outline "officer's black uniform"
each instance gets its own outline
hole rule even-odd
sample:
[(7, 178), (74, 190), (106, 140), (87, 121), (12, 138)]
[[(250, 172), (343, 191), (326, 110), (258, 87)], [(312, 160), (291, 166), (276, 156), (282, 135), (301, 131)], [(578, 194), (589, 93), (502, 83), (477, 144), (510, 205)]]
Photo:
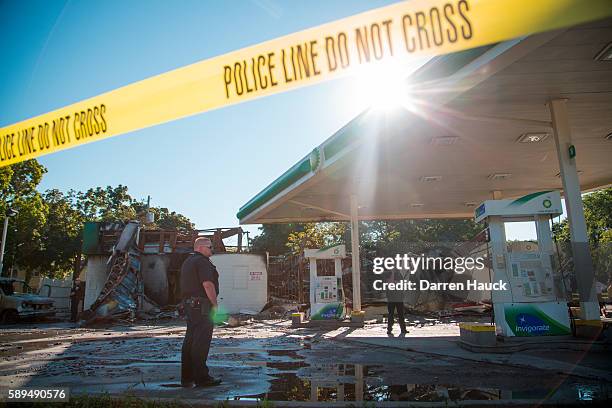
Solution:
[(203, 287), (203, 282), (208, 281), (213, 282), (217, 296), (219, 292), (219, 284), (218, 280), (219, 274), (209, 258), (199, 253), (195, 253), (185, 260), (182, 266), (180, 275), (181, 291), (187, 323), (187, 330), (182, 348), (181, 363), (181, 384), (186, 385), (192, 382), (196, 384), (204, 385), (212, 381), (206, 364), (213, 332), (213, 323), (210, 313), (212, 303), (208, 298)]

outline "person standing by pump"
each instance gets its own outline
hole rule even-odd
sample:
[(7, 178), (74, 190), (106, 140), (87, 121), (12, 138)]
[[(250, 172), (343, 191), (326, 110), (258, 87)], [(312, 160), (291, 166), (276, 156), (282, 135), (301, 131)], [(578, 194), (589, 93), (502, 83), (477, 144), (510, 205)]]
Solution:
[(194, 254), (189, 256), (183, 263), (180, 276), (181, 292), (187, 324), (187, 329), (182, 348), (181, 359), (181, 386), (190, 387), (194, 385), (197, 387), (220, 385), (221, 380), (211, 377), (206, 363), (212, 338), (214, 324), (213, 317), (217, 307), (217, 297), (219, 293), (219, 274), (210, 259), (212, 255), (212, 243), (209, 238), (201, 237), (194, 241)]
[[(400, 327), (401, 334), (407, 333), (404, 317), (404, 294), (403, 290), (388, 289), (388, 285), (386, 291), (388, 314), (387, 334), (391, 335), (392, 333), (395, 312), (397, 312), (397, 316)], [(402, 273), (398, 270), (393, 269), (388, 272), (387, 281), (389, 283), (395, 283), (397, 284), (401, 282), (403, 278)]]

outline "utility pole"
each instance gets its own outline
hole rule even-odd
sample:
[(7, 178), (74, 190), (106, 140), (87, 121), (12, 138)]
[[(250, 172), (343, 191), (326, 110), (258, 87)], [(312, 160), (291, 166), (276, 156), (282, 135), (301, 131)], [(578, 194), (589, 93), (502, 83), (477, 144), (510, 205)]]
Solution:
[(154, 222), (155, 220), (154, 214), (151, 212), (150, 211), (150, 204), (151, 198), (149, 194), (147, 198), (147, 203), (145, 217), (145, 223), (150, 224)]

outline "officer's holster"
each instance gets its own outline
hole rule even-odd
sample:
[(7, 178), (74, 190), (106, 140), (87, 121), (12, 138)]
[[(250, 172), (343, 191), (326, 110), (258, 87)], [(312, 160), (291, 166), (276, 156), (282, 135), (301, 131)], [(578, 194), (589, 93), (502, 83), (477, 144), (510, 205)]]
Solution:
[(201, 316), (209, 316), (211, 311), (211, 305), (210, 301), (206, 298), (202, 297), (190, 297), (184, 300), (185, 306), (190, 307), (194, 309), (200, 309)]

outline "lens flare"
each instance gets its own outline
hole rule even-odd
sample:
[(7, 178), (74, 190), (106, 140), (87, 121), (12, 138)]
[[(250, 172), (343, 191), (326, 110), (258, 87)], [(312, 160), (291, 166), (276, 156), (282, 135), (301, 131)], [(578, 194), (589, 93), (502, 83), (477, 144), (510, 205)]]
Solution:
[(218, 307), (214, 309), (211, 315), (212, 320), (215, 325), (219, 325), (227, 322), (229, 315), (226, 309), (222, 306), (218, 306)]
[(402, 107), (409, 108), (411, 104), (410, 99), (409, 84), (407, 80), (408, 75), (414, 70), (414, 64), (408, 65), (399, 63), (395, 61), (368, 65), (360, 68), (355, 72), (354, 81), (354, 96), (358, 102), (365, 108), (369, 108), (375, 110), (392, 110)]

